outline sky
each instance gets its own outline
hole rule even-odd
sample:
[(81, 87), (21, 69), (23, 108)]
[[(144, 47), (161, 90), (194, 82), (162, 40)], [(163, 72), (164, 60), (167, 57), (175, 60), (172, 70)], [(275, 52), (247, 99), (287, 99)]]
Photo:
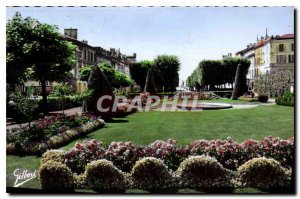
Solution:
[(10, 20), (16, 12), (20, 12), (23, 18), (30, 16), (42, 22), (58, 26), (61, 33), (66, 28), (78, 28), (78, 40), (87, 40), (90, 45), (95, 46), (100, 46), (106, 49), (113, 48), (120, 49), (122, 54), (128, 54), (137, 53), (137, 60), (153, 60), (158, 55), (165, 54), (178, 56), (181, 63), (181, 68), (179, 72), (180, 81), (185, 80), (197, 66), (199, 62), (205, 59), (222, 59), (222, 55), (230, 53), (234, 54), (238, 51), (244, 49), (250, 43), (256, 42), (257, 35), (261, 36), (266, 34), (266, 27), (268, 31), (268, 35), (281, 35), (290, 33), (294, 33), (294, 7), (7, 7), (6, 12), (6, 18)]

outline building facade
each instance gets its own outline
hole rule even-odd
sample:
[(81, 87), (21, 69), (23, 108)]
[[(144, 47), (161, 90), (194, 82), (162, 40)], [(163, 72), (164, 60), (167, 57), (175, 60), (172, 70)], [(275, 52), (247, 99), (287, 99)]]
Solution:
[(249, 89), (253, 89), (254, 79), (255, 77), (270, 73), (275, 73), (280, 70), (289, 70), (293, 75), (294, 71), (294, 34), (287, 34), (280, 36), (279, 35), (275, 36), (268, 37), (267, 32), (265, 37), (261, 37), (261, 39), (257, 39), (257, 42), (249, 45), (244, 49), (235, 54), (240, 57), (249, 59), (251, 63), (248, 72), (247, 77)]
[(250, 44), (246, 46), (248, 47), (236, 53), (237, 56), (241, 58), (248, 59), (250, 62), (250, 64), (247, 75), (246, 76), (247, 80), (248, 90), (252, 90), (253, 88), (255, 72), (255, 55), (254, 51), (255, 47), (255, 43), (250, 43)]
[(294, 34), (286, 34), (281, 36), (272, 36), (258, 42), (255, 47), (255, 51), (256, 71), (255, 75), (261, 75), (275, 72), (279, 70), (289, 70), (294, 71)]
[(117, 70), (125, 74), (130, 77), (130, 72), (129, 65), (136, 61), (136, 52), (131, 56), (126, 55), (121, 53), (120, 49), (116, 50), (114, 48), (110, 48), (110, 50), (107, 50), (101, 47), (95, 47), (88, 44), (88, 41), (83, 40), (82, 42), (77, 39), (77, 29), (64, 29), (64, 35), (65, 39), (71, 42), (77, 46), (76, 54), (76, 65), (72, 72), (76, 80), (76, 89), (79, 93), (87, 89), (87, 82), (81, 81), (77, 78), (78, 74), (80, 68), (86, 66), (96, 66), (100, 63), (107, 63), (113, 66)]

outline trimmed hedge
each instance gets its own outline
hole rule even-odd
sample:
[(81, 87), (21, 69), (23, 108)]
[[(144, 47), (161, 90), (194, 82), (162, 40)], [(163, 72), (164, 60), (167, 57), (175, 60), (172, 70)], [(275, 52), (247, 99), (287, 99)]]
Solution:
[(217, 160), (208, 156), (191, 156), (183, 161), (180, 165), (178, 169), (175, 173), (180, 179), (180, 187), (187, 188), (199, 190), (207, 192), (232, 192), (234, 189), (234, 185), (232, 181), (233, 172), (229, 170), (224, 168)]
[(263, 94), (259, 95), (258, 96), (258, 101), (260, 102), (264, 102), (262, 103), (268, 102), (268, 96)]
[[(79, 95), (74, 95), (70, 96), (66, 96), (65, 98), (64, 105), (64, 109), (67, 109), (82, 106), (83, 100), (83, 98)], [(59, 99), (60, 98), (49, 96), (47, 98), (47, 107), (48, 111), (56, 111), (61, 110), (61, 103)], [(43, 107), (42, 104), (43, 103), (41, 98), (38, 98), (38, 106), (39, 104), (38, 112), (42, 112), (43, 109), (41, 108)]]
[(39, 169), (39, 177), (42, 189), (55, 192), (66, 191), (73, 191), (74, 187), (74, 182), (73, 175), (70, 169), (64, 164), (54, 161), (44, 161), (41, 165)]
[(103, 159), (102, 160), (94, 161), (92, 162), (87, 165), (85, 173), (87, 186), (93, 190), (97, 192), (104, 193), (122, 193), (126, 191), (126, 182), (124, 174), (112, 164), (113, 163), (107, 160)]
[(150, 157), (146, 157), (136, 162), (131, 172), (131, 180), (132, 178), (134, 188), (136, 188), (146, 190), (152, 193), (168, 193), (177, 192), (177, 184), (175, 179), (172, 175), (168, 170), (166, 166), (163, 162), (163, 161), (156, 158)]
[[(64, 164), (59, 162), (60, 158), (61, 152), (57, 151), (48, 151), (43, 157), (41, 161), (42, 163), (39, 169), (41, 187), (46, 190), (57, 191), (71, 191), (75, 188), (86, 188), (95, 190), (96, 192), (107, 193), (122, 193), (131, 188), (136, 188), (146, 190), (152, 193), (166, 193), (175, 192), (179, 189), (189, 188), (211, 193), (225, 193), (232, 192), (236, 188), (256, 188), (263, 191), (285, 193), (292, 193), (291, 170), (284, 169), (275, 159), (257, 158), (253, 159), (240, 166), (237, 171), (231, 171), (224, 168), (213, 158), (206, 156), (194, 156), (184, 160), (176, 172), (169, 171), (162, 161), (155, 158), (147, 157), (137, 161), (130, 173), (124, 173), (115, 167), (112, 162), (103, 159), (89, 163), (85, 169), (85, 173), (80, 175), (72, 174), (71, 170)], [(54, 156), (54, 160), (48, 159)]]
[(237, 182), (240, 187), (248, 187), (255, 188), (259, 189), (263, 191), (274, 192), (284, 192), (291, 186), (290, 183), (291, 179), (290, 172), (282, 167), (279, 162), (275, 161), (274, 159), (260, 158), (253, 158), (238, 168), (237, 173)]

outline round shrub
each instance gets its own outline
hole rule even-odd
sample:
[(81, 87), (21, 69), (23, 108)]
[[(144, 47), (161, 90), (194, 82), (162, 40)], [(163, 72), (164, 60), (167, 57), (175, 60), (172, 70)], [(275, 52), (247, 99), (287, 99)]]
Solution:
[(180, 186), (183, 188), (188, 188), (205, 191), (206, 192), (232, 192), (234, 189), (234, 185), (232, 181), (233, 172), (229, 170), (224, 168), (221, 164), (217, 162), (217, 160), (208, 156), (193, 156), (186, 159), (181, 163), (179, 167), (175, 173), (180, 179)]
[(42, 155), (41, 164), (43, 164), (49, 161), (57, 162), (59, 163), (63, 163), (64, 153), (63, 151), (59, 150), (49, 150), (47, 151)]
[(258, 96), (258, 101), (261, 102), (267, 102), (268, 100), (268, 96), (264, 94), (262, 94)]
[(237, 170), (237, 182), (239, 186), (244, 187), (250, 187), (259, 189), (265, 191), (274, 192), (285, 192), (290, 185), (290, 176), (288, 170), (284, 169), (280, 164), (280, 163), (273, 159), (261, 158), (253, 158), (253, 159), (240, 166)]
[(133, 186), (136, 188), (146, 190), (153, 193), (166, 193), (175, 192), (177, 191), (176, 180), (168, 170), (166, 166), (163, 162), (163, 161), (152, 157), (148, 157), (140, 160), (136, 162), (136, 163), (132, 169), (131, 174), (131, 178), (133, 182)]
[(40, 165), (39, 171), (39, 175), (41, 186), (42, 188), (47, 190), (50, 191), (58, 192), (63, 191), (72, 191), (74, 187), (74, 184), (73, 175), (70, 169), (64, 164), (55, 161), (47, 160), (49, 161), (44, 161), (44, 163)]
[(107, 160), (103, 159), (101, 160), (94, 161), (92, 162), (87, 164), (85, 173), (86, 177), (86, 182), (88, 187), (97, 192), (106, 193), (122, 193), (126, 191), (126, 183), (124, 174), (112, 164), (113, 163)]

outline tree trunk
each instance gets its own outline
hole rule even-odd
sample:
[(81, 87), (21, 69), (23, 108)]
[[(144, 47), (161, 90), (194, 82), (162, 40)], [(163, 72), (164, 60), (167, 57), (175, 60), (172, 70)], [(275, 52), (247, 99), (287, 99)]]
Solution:
[(44, 115), (47, 115), (48, 114), (47, 105), (47, 101), (46, 86), (46, 82), (45, 80), (41, 80), (42, 94), (42, 107)]

